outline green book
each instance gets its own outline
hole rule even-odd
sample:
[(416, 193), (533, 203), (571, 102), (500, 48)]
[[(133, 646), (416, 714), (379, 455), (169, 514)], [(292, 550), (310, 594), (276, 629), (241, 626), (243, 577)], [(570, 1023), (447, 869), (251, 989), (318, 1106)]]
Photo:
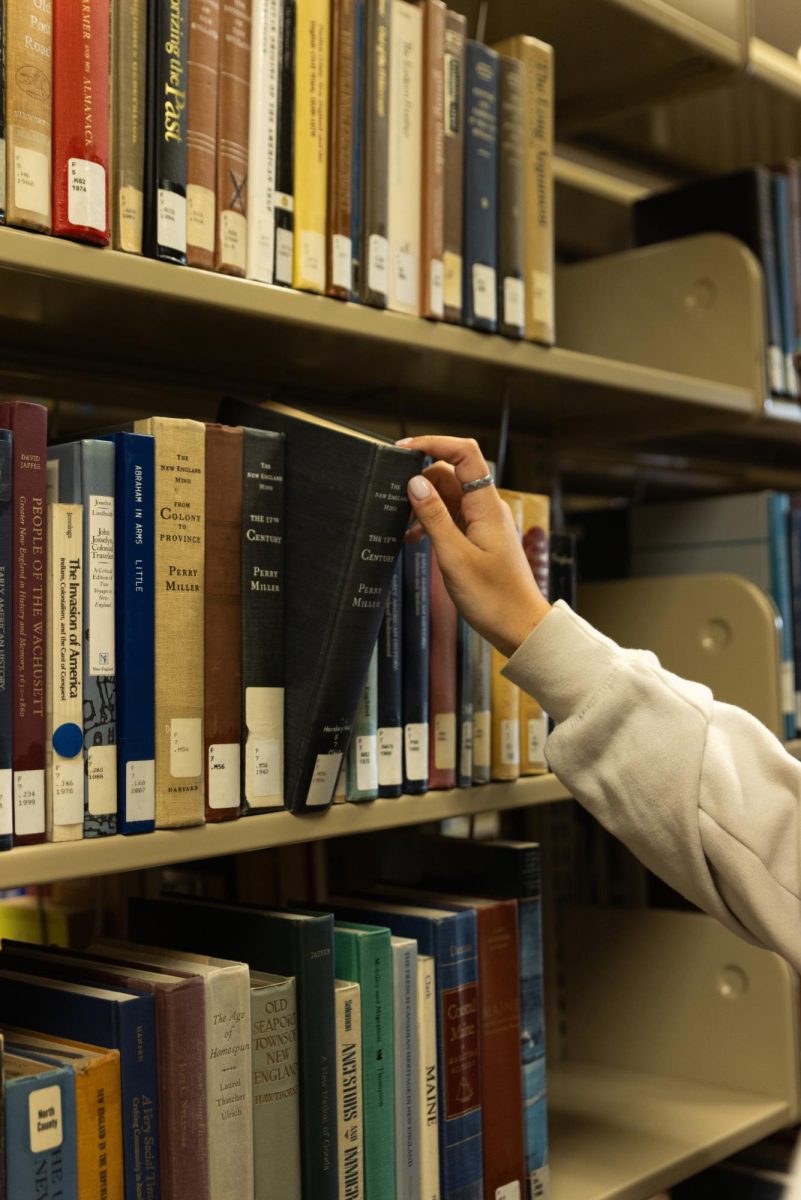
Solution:
[(395, 1200), (395, 1167), (393, 1007), (393, 968), (390, 930), (384, 927), (336, 921), (334, 930), (335, 948), (335, 967), (337, 978), (360, 983), (361, 991), (363, 1085), (363, 1124), (365, 1200)]

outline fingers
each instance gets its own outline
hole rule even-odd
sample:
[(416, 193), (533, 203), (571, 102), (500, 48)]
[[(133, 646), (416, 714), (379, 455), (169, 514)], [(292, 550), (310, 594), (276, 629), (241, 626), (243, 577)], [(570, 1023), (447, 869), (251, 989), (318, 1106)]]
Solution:
[(417, 450), (436, 459), (441, 459), (453, 466), (457, 478), (462, 484), (486, 475), (490, 471), (476, 440), (443, 436), (422, 436), (403, 439), (396, 444)]
[(446, 505), (435, 487), (421, 474), (410, 479), (408, 486), (408, 496), (416, 518), (424, 533), (428, 535), (443, 570), (447, 569), (447, 563), (453, 563), (461, 548), (461, 544), (468, 545), (464, 536), (458, 529)]
[[(426, 471), (427, 476), (435, 471), (434, 482), (452, 513), (460, 512), (467, 527), (477, 521), (493, 520), (501, 512), (501, 502), (494, 487), (486, 487), (462, 494), (462, 484), (483, 478), (489, 474), (489, 468), (476, 440), (441, 436), (424, 436), (404, 439), (398, 444), (406, 448), (415, 449), (442, 460)], [(452, 482), (447, 478), (452, 474)]]
[(458, 517), (461, 507), (463, 496), (460, 483), (456, 477), (454, 467), (440, 460), (424, 470), (424, 475), (436, 488), (454, 519)]

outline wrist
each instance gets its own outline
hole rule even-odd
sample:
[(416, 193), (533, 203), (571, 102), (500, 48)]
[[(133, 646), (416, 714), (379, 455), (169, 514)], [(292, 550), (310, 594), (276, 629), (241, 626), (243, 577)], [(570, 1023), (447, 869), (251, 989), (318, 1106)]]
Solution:
[(528, 610), (524, 619), (516, 621), (514, 625), (504, 632), (496, 643), (497, 648), (505, 657), (510, 658), (526, 640), (550, 611), (552, 606), (545, 599), (540, 596), (535, 604)]

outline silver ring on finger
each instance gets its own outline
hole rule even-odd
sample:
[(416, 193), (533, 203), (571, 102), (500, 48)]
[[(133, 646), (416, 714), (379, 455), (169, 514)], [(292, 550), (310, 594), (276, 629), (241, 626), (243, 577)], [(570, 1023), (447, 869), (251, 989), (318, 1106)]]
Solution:
[(493, 486), (494, 481), (492, 475), (489, 473), (483, 476), (467, 482), (461, 482), (461, 489), (464, 494), (482, 489), (488, 487)]

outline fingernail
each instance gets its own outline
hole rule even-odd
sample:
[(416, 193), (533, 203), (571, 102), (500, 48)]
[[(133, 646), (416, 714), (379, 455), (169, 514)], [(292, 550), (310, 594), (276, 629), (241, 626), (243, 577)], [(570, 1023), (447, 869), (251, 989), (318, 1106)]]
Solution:
[(412, 478), (409, 482), (408, 486), (411, 496), (416, 500), (421, 501), (427, 498), (431, 492), (431, 486), (424, 476), (419, 475)]
[(406, 437), (396, 441), (396, 446), (404, 446), (412, 444), (414, 438), (410, 437)]

